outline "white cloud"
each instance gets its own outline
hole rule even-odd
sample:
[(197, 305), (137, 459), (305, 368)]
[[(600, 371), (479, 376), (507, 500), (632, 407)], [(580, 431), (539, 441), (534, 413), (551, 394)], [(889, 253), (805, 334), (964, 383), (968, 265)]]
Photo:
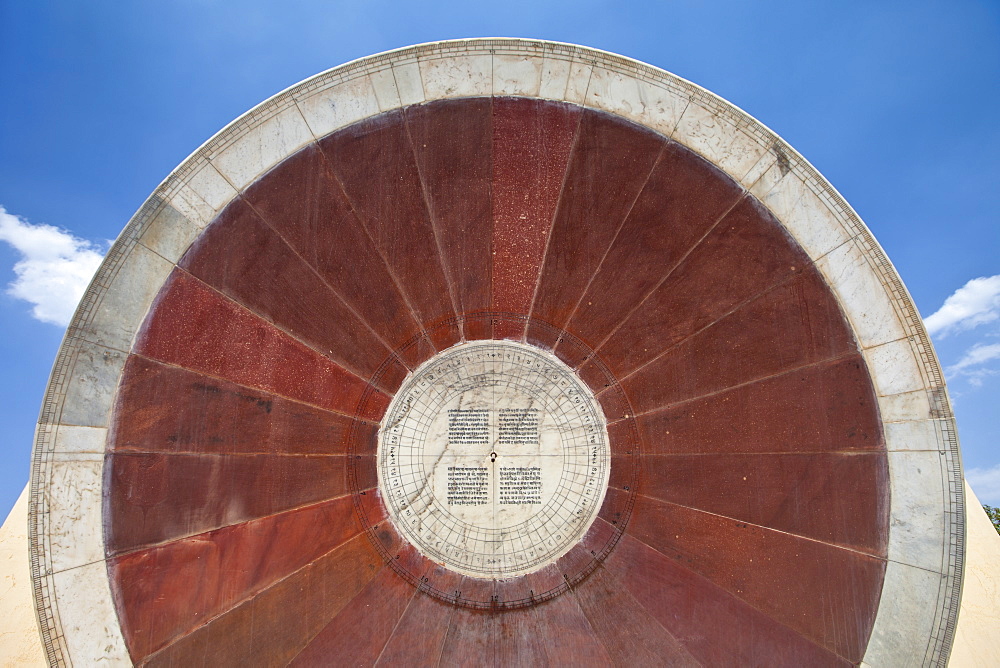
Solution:
[(993, 506), (1000, 506), (1000, 463), (990, 468), (974, 468), (966, 469), (965, 474), (966, 479), (974, 490), (976, 495), (981, 502)]
[(20, 253), (21, 259), (12, 267), (17, 278), (6, 288), (9, 295), (33, 304), (32, 314), (37, 320), (61, 326), (67, 326), (79, 301), (102, 260), (103, 254), (97, 245), (76, 237), (69, 232), (50, 225), (41, 224), (35, 225), (9, 213), (0, 205), (0, 241), (6, 242)]
[(969, 349), (959, 362), (949, 368), (958, 372), (973, 366), (977, 366), (989, 361), (1000, 358), (1000, 343), (992, 344), (980, 344), (975, 345)]
[(923, 320), (931, 336), (944, 337), (953, 332), (970, 329), (1000, 319), (1000, 275), (973, 278), (947, 298), (941, 308)]

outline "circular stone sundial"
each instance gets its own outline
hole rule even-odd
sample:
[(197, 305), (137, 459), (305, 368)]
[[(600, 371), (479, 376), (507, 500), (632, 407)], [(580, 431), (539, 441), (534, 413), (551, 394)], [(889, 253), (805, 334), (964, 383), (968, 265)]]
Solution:
[(507, 665), (943, 665), (948, 660), (961, 593), (964, 541), (963, 482), (956, 432), (942, 374), (918, 312), (869, 230), (832, 186), (782, 139), (733, 105), (662, 69), (585, 47), (532, 40), (484, 39), (425, 44), (357, 60), (295, 85), (235, 120), (170, 174), (125, 227), (81, 302), (58, 355), (41, 410), (33, 456), (29, 515), (32, 575), (40, 628), (52, 665)]
[(610, 450), (603, 414), (592, 393), (561, 360), (550, 354), (520, 343), (492, 341), (464, 343), (444, 351), (421, 365), (399, 390), (385, 415), (379, 434), (379, 484), (389, 508), (389, 515), (404, 536), (427, 556), (460, 573), (476, 577), (514, 577), (533, 572), (564, 555), (590, 527), (602, 503), (610, 471)]

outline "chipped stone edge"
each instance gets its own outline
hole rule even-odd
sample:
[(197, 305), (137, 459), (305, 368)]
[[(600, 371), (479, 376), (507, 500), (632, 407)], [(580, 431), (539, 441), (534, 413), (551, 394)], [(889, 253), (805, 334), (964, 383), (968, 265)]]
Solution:
[[(933, 419), (938, 427), (926, 443), (906, 443), (906, 449), (938, 451), (945, 498), (934, 499), (944, 516), (944, 534), (935, 538), (943, 549), (938, 589), (910, 597), (906, 591), (884, 592), (872, 636), (925, 646), (923, 664), (945, 665), (952, 646), (961, 593), (965, 536), (963, 476), (955, 422), (941, 368), (915, 305), (889, 259), (857, 214), (817, 170), (775, 133), (738, 108), (702, 88), (668, 72), (622, 56), (570, 44), (525, 39), (485, 38), (421, 44), (362, 58), (318, 74), (275, 95), (229, 124), (195, 151), (162, 182), (123, 229), (85, 293), (57, 354), (39, 416), (32, 459), (29, 522), (31, 569), (39, 626), (48, 661), (51, 665), (130, 664), (108, 585), (94, 589), (88, 620), (62, 620), (59, 612), (72, 614), (72, 598), (55, 587), (46, 498), (53, 463), (58, 457), (56, 434), (67, 408), (67, 397), (82, 350), (104, 347), (107, 355), (127, 355), (132, 343), (111, 348), (99, 337), (101, 305), (137, 245), (163, 258), (171, 267), (218, 212), (246, 186), (303, 145), (280, 135), (272, 139), (287, 146), (287, 154), (266, 146), (268, 128), (283, 126), (272, 120), (281, 115), (308, 129), (301, 103), (320, 92), (336, 95), (335, 87), (369, 77), (378, 100), (378, 113), (427, 101), (428, 72), (443, 71), (430, 63), (450, 59), (468, 64), (472, 56), (520, 57), (539, 66), (525, 82), (505, 81), (503, 90), (515, 89), (519, 95), (564, 101), (617, 115), (679, 141), (718, 166), (769, 207), (789, 231), (819, 226), (863, 257), (869, 283), (883, 288), (875, 303), (852, 294), (836, 274), (825, 274), (859, 340), (877, 388), (907, 386), (904, 392), (879, 393), (879, 405), (888, 415), (902, 394), (926, 396), (926, 406), (908, 419)], [(225, 156), (249, 137), (260, 143), (260, 154), (276, 157), (233, 183)], [(889, 597), (938, 602), (931, 628), (886, 612)], [(456, 89), (434, 82), (442, 97), (494, 94), (497, 78), (492, 68), (488, 76), (481, 70), (476, 85), (455, 81)], [(866, 308), (881, 311), (903, 335), (893, 341), (866, 341), (864, 324), (871, 320)], [(152, 301), (147, 290), (140, 308), (117, 324), (123, 341), (136, 333)], [(620, 96), (588, 94), (595, 69), (604, 85), (622, 85)], [(907, 378), (885, 378), (900, 353), (917, 373)], [(890, 648), (869, 645), (864, 663), (877, 666)], [(803, 241), (817, 267), (829, 269), (822, 261), (834, 248), (817, 248)], [(106, 630), (105, 642), (70, 637), (99, 627)], [(69, 656), (72, 647), (102, 647), (101, 656)], [(108, 428), (111, 405), (98, 407), (102, 418), (86, 427)], [(903, 554), (886, 568), (913, 569)], [(896, 356), (887, 364), (876, 364), (890, 344)], [(649, 106), (650, 93), (670, 110)], [(461, 77), (462, 68), (453, 68), (448, 75)], [(795, 194), (790, 202), (782, 197), (790, 188)], [(162, 282), (162, 269), (148, 280)], [(358, 87), (342, 86), (346, 94)]]

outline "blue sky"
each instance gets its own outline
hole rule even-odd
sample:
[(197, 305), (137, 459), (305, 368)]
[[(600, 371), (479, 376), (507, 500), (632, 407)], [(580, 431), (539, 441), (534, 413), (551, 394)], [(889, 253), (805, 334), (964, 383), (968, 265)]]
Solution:
[(635, 2), (512, 0), (495, 6), (465, 2), (226, 2), (207, 0), (120, 3), (7, 0), (0, 2), (0, 288), (0, 415), (5, 426), (0, 443), (0, 512), (4, 517), (27, 480), (33, 430), (47, 378), (73, 301), (98, 257), (156, 185), (204, 140), (252, 106), (305, 77), (358, 57), (419, 42), (474, 36), (519, 36), (579, 43), (637, 58), (685, 77), (735, 103), (776, 131), (818, 168), (859, 212), (886, 250), (925, 317), (938, 312), (931, 322), (956, 411), (967, 473), (982, 501), (1000, 506), (1000, 159), (1000, 126), (995, 122), (1000, 95), (1000, 5), (996, 2)]

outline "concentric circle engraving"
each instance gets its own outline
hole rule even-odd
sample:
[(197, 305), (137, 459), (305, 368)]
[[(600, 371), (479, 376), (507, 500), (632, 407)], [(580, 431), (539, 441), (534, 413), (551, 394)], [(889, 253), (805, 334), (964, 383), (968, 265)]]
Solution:
[(462, 343), (437, 355), (417, 369), (393, 399), (379, 432), (378, 479), (393, 522), (403, 535), (429, 558), (465, 575), (484, 578), (513, 577), (533, 572), (562, 556), (583, 536), (601, 507), (610, 474), (610, 452), (605, 419), (591, 392), (566, 365), (552, 355), (524, 344), (502, 341)]

